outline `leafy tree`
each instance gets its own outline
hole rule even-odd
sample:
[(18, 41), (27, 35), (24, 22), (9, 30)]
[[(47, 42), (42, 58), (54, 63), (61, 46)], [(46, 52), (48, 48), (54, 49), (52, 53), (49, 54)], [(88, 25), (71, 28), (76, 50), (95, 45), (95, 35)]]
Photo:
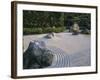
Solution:
[[(23, 30), (25, 30), (24, 32), (25, 34), (34, 33), (32, 34), (37, 33), (44, 33), (48, 31), (48, 30), (52, 32), (53, 31), (59, 32), (64, 30), (65, 28), (63, 27), (66, 27), (66, 29), (70, 29), (75, 22), (78, 23), (78, 24), (80, 28), (80, 29), (84, 30), (82, 29), (89, 29), (90, 31), (91, 27), (91, 15), (86, 13), (74, 13), (58, 12), (42, 11), (38, 11), (24, 10), (23, 13), (23, 28), (26, 28)], [(55, 30), (54, 28), (55, 26)], [(41, 32), (38, 32), (39, 31)]]

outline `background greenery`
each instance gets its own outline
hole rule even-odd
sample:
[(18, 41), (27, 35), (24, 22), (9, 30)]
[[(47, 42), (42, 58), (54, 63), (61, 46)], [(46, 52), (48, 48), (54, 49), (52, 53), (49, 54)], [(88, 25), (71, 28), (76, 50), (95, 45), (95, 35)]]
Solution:
[(86, 30), (86, 29), (90, 30), (91, 26), (91, 20), (90, 22), (91, 15), (86, 13), (73, 13), (57, 12), (53, 12), (41, 11), (37, 11), (23, 10), (23, 33), (24, 35), (31, 34), (39, 34), (52, 32), (56, 32), (56, 33), (65, 31), (66, 29), (70, 29), (74, 23), (75, 22), (77, 22), (79, 25), (81, 30)]

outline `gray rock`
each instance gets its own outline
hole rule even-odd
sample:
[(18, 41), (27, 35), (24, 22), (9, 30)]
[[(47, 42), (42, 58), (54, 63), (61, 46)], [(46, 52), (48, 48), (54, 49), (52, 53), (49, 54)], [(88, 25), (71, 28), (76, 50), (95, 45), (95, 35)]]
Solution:
[(45, 43), (42, 41), (33, 41), (35, 42), (30, 42), (28, 49), (24, 52), (23, 57), (23, 68), (26, 69), (31, 69), (34, 68), (32, 69), (37, 68), (43, 68), (51, 65), (52, 64), (53, 56), (51, 53), (51, 51), (47, 49)]
[(72, 28), (72, 34), (75, 35), (79, 34), (79, 25), (76, 23), (75, 22)]
[(48, 34), (44, 37), (50, 39), (54, 37), (55, 37), (55, 33), (53, 32)]

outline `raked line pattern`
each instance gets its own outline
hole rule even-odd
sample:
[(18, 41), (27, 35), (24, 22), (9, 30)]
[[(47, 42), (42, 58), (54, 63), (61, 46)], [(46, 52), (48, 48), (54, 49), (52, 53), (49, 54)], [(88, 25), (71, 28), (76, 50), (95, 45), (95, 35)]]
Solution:
[(67, 67), (72, 67), (85, 66), (90, 66), (91, 65), (91, 61), (90, 50), (88, 49), (81, 52), (80, 52), (73, 54), (68, 54), (62, 50), (63, 49), (58, 48), (51, 46), (53, 47), (49, 46), (48, 49), (52, 51), (51, 55), (52, 53), (54, 56), (51, 66), (47, 67), (50, 68), (59, 68), (64, 67), (62, 68)]
[(69, 65), (70, 60), (69, 62), (69, 56), (62, 50), (59, 48), (52, 47), (48, 47), (48, 49), (52, 51), (51, 55), (52, 53), (54, 56), (51, 66), (48, 67), (51, 68), (58, 68), (61, 67), (59, 68), (64, 67), (68, 67)]

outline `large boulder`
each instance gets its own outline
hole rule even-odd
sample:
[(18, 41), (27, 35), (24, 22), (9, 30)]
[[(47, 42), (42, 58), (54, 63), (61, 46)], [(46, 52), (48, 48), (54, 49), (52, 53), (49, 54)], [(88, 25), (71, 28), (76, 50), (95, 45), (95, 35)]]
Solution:
[(31, 42), (30, 41), (29, 46), (25, 52), (24, 51), (23, 58), (23, 68), (26, 69), (42, 68), (49, 66), (52, 64), (53, 56), (52, 51), (48, 50), (46, 47), (45, 43), (42, 41), (33, 41), (35, 42)]

